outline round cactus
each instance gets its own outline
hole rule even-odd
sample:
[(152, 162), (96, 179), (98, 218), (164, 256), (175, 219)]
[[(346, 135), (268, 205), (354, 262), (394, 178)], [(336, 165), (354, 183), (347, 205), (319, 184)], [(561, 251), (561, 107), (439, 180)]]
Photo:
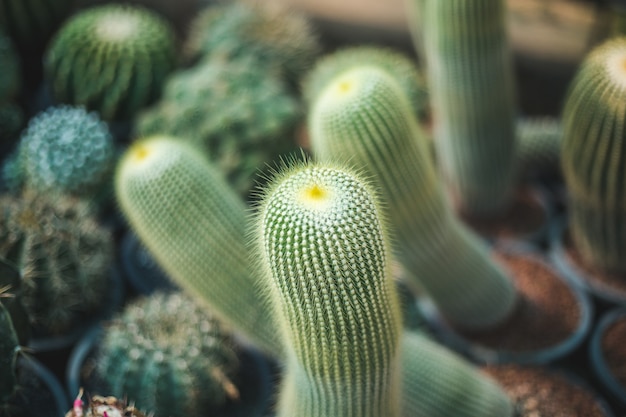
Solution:
[(22, 274), (21, 297), (33, 326), (45, 333), (60, 334), (70, 329), (84, 314), (96, 311), (103, 303), (112, 257), (112, 239), (111, 234), (96, 223), (87, 204), (72, 198), (41, 193), (25, 190), (20, 197), (4, 196), (0, 198), (0, 257), (7, 259), (18, 266)]
[(174, 33), (167, 22), (151, 11), (137, 6), (121, 5), (105, 5), (84, 10), (71, 18), (59, 31), (51, 42), (45, 57), (45, 73), (54, 96), (59, 102), (84, 106), (91, 110), (97, 110), (105, 120), (131, 120), (139, 110), (159, 97), (166, 78), (176, 65), (176, 41)]
[(226, 4), (207, 7), (192, 23), (186, 51), (189, 56), (221, 61), (244, 57), (252, 57), (255, 61), (255, 67), (258, 72), (260, 67), (272, 71), (277, 71), (291, 81), (297, 83), (304, 71), (308, 69), (321, 50), (318, 40), (306, 18), (274, 2), (235, 1)]
[(622, 226), (626, 212), (626, 165), (624, 152), (625, 140), (624, 134), (626, 93), (626, 37), (618, 37), (609, 40), (592, 51), (587, 57), (573, 80), (565, 102), (562, 118), (563, 122), (563, 135), (561, 153), (562, 169), (570, 200), (569, 226), (576, 247), (587, 262), (594, 266), (622, 272), (626, 271), (626, 229)]
[[(397, 244), (396, 248), (399, 259), (409, 271), (407, 281), (413, 287), (422, 289), (431, 296), (445, 317), (459, 327), (470, 328), (487, 328), (505, 320), (515, 307), (516, 295), (515, 288), (502, 269), (488, 258), (488, 248), (459, 222), (447, 203), (426, 139), (418, 126), (414, 112), (407, 97), (393, 73), (386, 69), (392, 64), (383, 65), (364, 56), (361, 61), (353, 60), (352, 68), (346, 69), (341, 60), (333, 77), (330, 73), (331, 60), (325, 62), (320, 75), (326, 82), (310, 105), (308, 125), (313, 153), (318, 160), (349, 163), (368, 172), (379, 187), (384, 202), (388, 210)], [(318, 73), (314, 70), (311, 79)]]
[(141, 409), (151, 410), (156, 415), (179, 417), (206, 415), (209, 410), (218, 408), (231, 396), (237, 396), (235, 381), (238, 365), (238, 359), (231, 336), (211, 314), (181, 293), (155, 293), (149, 297), (137, 300), (130, 304), (107, 327), (97, 350), (96, 373), (113, 395), (122, 398), (127, 398)]
[(101, 189), (111, 177), (115, 160), (113, 139), (106, 124), (93, 112), (89, 113), (82, 107), (59, 106), (51, 108), (31, 119), (21, 138), (17, 163), (22, 167), (26, 184), (43, 191), (50, 190), (83, 196), (92, 195)]
[(13, 98), (19, 90), (21, 80), (18, 57), (11, 40), (4, 34), (0, 30), (0, 66), (2, 67), (2, 71), (0, 71), (0, 103)]
[(263, 267), (269, 271), (269, 292), (287, 350), (286, 374), (279, 400), (277, 416), (321, 417), (325, 416), (348, 417), (400, 416), (400, 385), (399, 350), (402, 325), (398, 298), (390, 274), (389, 252), (378, 203), (369, 184), (346, 169), (312, 165), (290, 168), (270, 186), (262, 204), (258, 221), (260, 250)]
[(137, 135), (143, 137), (155, 134), (165, 134), (187, 139), (204, 148), (209, 158), (224, 174), (229, 182), (241, 196), (247, 199), (254, 185), (258, 172), (281, 155), (295, 149), (293, 137), (302, 113), (299, 102), (279, 79), (259, 70), (252, 60), (241, 59), (235, 62), (218, 63), (207, 61), (193, 68), (178, 72), (168, 81), (161, 101), (153, 108), (143, 113), (137, 123)]

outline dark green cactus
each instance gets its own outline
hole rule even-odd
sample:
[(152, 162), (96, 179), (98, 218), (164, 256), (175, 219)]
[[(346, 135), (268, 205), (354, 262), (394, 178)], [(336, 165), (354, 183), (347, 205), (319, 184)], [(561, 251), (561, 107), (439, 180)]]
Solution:
[(411, 0), (410, 6), (422, 9), (422, 26), (428, 79), (434, 117), (435, 144), (443, 175), (455, 205), (464, 213), (476, 216), (488, 216), (504, 209), (511, 201), (515, 169), (515, 96), (511, 54), (507, 39), (504, 0), (435, 0), (431, 1)]
[(22, 275), (21, 292), (22, 302), (28, 313), (32, 325), (42, 333), (64, 333), (86, 314), (94, 312), (102, 306), (112, 259), (112, 239), (110, 233), (98, 225), (86, 203), (68, 197), (56, 196), (50, 193), (37, 193), (26, 189), (21, 196), (0, 196), (0, 257), (7, 259), (19, 267)]
[(132, 302), (108, 325), (97, 349), (96, 374), (115, 397), (130, 399), (139, 409), (151, 410), (156, 415), (178, 417), (199, 416), (216, 409), (232, 396), (237, 396), (236, 379), (238, 360), (232, 337), (214, 316), (181, 293), (155, 293), (150, 296)]
[(20, 87), (21, 80), (19, 60), (12, 41), (0, 30), (0, 66), (2, 67), (2, 71), (0, 71), (0, 104), (15, 97)]
[(91, 196), (102, 190), (111, 177), (115, 161), (114, 154), (113, 139), (106, 124), (93, 112), (88, 113), (83, 107), (60, 106), (50, 108), (31, 119), (26, 129), (22, 134), (18, 152), (13, 163), (23, 170), (24, 181), (26, 185), (42, 191), (51, 191), (71, 194), (79, 196)]
[(586, 58), (572, 82), (565, 103), (562, 117), (563, 125), (563, 135), (561, 153), (562, 169), (570, 200), (569, 227), (576, 247), (587, 262), (594, 266), (622, 272), (626, 271), (626, 229), (624, 225), (626, 209), (626, 176), (624, 123), (626, 96), (626, 37), (618, 37), (609, 40), (594, 49)]
[(208, 7), (198, 15), (192, 23), (186, 50), (187, 55), (191, 58), (198, 58), (221, 61), (245, 57), (254, 59), (257, 71), (261, 69), (278, 72), (293, 83), (297, 83), (302, 75), (311, 65), (322, 49), (309, 22), (305, 17), (274, 2), (234, 1)]
[(174, 33), (167, 22), (153, 12), (137, 6), (119, 5), (112, 4), (87, 9), (73, 16), (57, 33), (48, 48), (44, 63), (46, 75), (54, 97), (62, 103), (82, 105), (89, 109), (98, 111), (104, 120), (130, 120), (142, 108), (158, 98), (166, 78), (176, 65), (176, 41)]
[[(398, 256), (410, 272), (408, 277), (413, 287), (423, 288), (434, 300), (443, 315), (457, 326), (468, 328), (484, 328), (503, 322), (515, 307), (516, 294), (513, 284), (499, 267), (489, 259), (489, 249), (458, 221), (448, 204), (438, 178), (426, 138), (420, 129), (409, 101), (393, 74), (387, 69), (391, 64), (383, 65), (364, 56), (360, 61), (354, 60), (350, 68), (341, 62), (334, 76), (330, 76), (333, 63), (330, 59), (322, 62), (319, 74), (328, 82), (323, 86), (318, 82), (320, 91), (310, 105), (308, 125), (313, 153), (318, 160), (349, 163), (368, 172), (379, 187), (383, 200), (386, 205), (397, 242), (396, 248)], [(317, 67), (309, 79), (315, 80)]]
[(280, 393), (277, 416), (321, 417), (325, 416), (344, 417), (394, 417), (400, 415), (399, 343), (402, 326), (398, 298), (390, 275), (389, 250), (378, 203), (369, 184), (348, 170), (318, 165), (290, 168), (270, 186), (259, 211), (259, 250), (263, 267), (269, 271), (269, 292), (286, 347), (286, 376)]
[[(0, 302), (0, 413), (4, 406), (12, 397), (17, 387), (16, 365), (18, 353), (20, 349), (17, 335), (13, 327), (10, 314), (6, 308)], [(6, 288), (0, 290), (0, 297), (7, 296)]]
[(560, 173), (560, 153), (563, 130), (560, 119), (549, 117), (532, 117), (519, 120), (516, 126), (516, 131), (518, 146), (518, 151), (516, 156), (519, 173), (522, 177), (531, 177), (557, 175)]
[(115, 188), (118, 203), (130, 226), (166, 273), (179, 285), (208, 304), (223, 321), (232, 325), (268, 353), (276, 354), (281, 347), (269, 309), (258, 292), (260, 288), (260, 277), (252, 268), (246, 243), (246, 206), (202, 152), (180, 139), (169, 137), (150, 137), (131, 146), (119, 162), (116, 175)]
[(184, 138), (203, 147), (209, 157), (226, 176), (229, 183), (245, 198), (249, 196), (257, 173), (272, 161), (294, 149), (294, 137), (297, 126), (303, 117), (299, 102), (279, 79), (259, 69), (251, 59), (240, 59), (234, 62), (222, 63), (206, 61), (194, 67), (174, 74), (168, 82), (162, 99), (156, 106), (142, 114), (137, 123), (137, 135), (143, 137), (155, 134), (165, 134)]

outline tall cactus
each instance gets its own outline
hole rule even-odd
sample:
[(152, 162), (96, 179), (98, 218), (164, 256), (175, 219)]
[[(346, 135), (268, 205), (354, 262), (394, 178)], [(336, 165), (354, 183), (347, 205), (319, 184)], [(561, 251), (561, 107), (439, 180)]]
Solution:
[(277, 416), (322, 417), (399, 417), (399, 339), (401, 332), (399, 304), (389, 272), (388, 249), (379, 207), (368, 184), (346, 170), (322, 166), (305, 166), (290, 169), (270, 187), (260, 210), (259, 231), (260, 254), (263, 266), (270, 271), (269, 289), (287, 351), (286, 373), (280, 396)]
[(334, 65), (333, 59), (327, 59), (318, 66), (310, 76), (310, 82), (315, 85), (317, 73), (328, 80), (310, 102), (309, 126), (312, 149), (317, 158), (351, 163), (368, 172), (378, 184), (387, 207), (397, 240), (397, 250), (399, 257), (412, 274), (412, 284), (426, 290), (446, 317), (461, 328), (484, 328), (503, 321), (515, 306), (516, 294), (513, 284), (499, 267), (488, 259), (488, 251), (484, 244), (462, 226), (447, 205), (426, 140), (419, 128), (413, 110), (394, 75), (383, 66), (365, 57), (360, 60), (354, 60), (350, 68), (340, 64), (332, 77), (327, 74)]
[(424, 46), (435, 124), (435, 142), (444, 177), (450, 189), (453, 200), (462, 212), (477, 216), (488, 215), (500, 211), (510, 202), (514, 169), (515, 138), (514, 134), (515, 102), (514, 83), (511, 57), (506, 33), (504, 0), (411, 0), (410, 5), (421, 10)]
[(625, 225), (626, 201), (626, 156), (624, 152), (626, 135), (626, 37), (617, 37), (609, 40), (595, 49), (588, 55), (571, 84), (563, 111), (563, 133), (561, 158), (563, 173), (570, 199), (569, 225), (575, 245), (586, 261), (593, 265), (611, 270), (626, 271), (626, 229)]
[(259, 297), (259, 274), (252, 270), (246, 245), (246, 211), (243, 201), (230, 189), (225, 180), (204, 156), (202, 151), (177, 138), (154, 136), (132, 145), (118, 164), (115, 183), (116, 195), (121, 208), (130, 225), (166, 273), (183, 288), (210, 304), (220, 318), (241, 330), (271, 354), (280, 349), (270, 312)]

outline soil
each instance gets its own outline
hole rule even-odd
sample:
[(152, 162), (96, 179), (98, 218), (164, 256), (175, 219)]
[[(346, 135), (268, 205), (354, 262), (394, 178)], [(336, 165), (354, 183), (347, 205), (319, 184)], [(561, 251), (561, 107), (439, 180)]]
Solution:
[(602, 338), (601, 346), (605, 362), (613, 375), (624, 389), (626, 389), (626, 318), (623, 317), (607, 327)]
[(539, 367), (523, 367), (516, 365), (498, 365), (484, 367), (482, 371), (496, 379), (515, 405), (515, 417), (605, 417), (605, 412), (593, 394), (584, 388), (570, 381), (566, 377)]
[(608, 271), (604, 269), (592, 266), (587, 263), (575, 246), (569, 233), (565, 231), (563, 237), (563, 246), (566, 254), (570, 262), (583, 272), (580, 277), (587, 281), (592, 286), (596, 288), (604, 288), (604, 291), (609, 291), (615, 295), (619, 295), (626, 298), (626, 274), (617, 272)]
[(488, 217), (473, 217), (459, 211), (458, 214), (464, 223), (481, 235), (496, 239), (515, 238), (531, 235), (539, 230), (544, 225), (547, 220), (546, 212), (543, 205), (532, 188), (528, 187), (520, 187), (516, 189), (512, 202), (507, 210), (500, 214)]
[(458, 330), (459, 334), (477, 344), (494, 349), (516, 352), (532, 351), (551, 347), (563, 341), (573, 334), (579, 325), (581, 314), (577, 298), (569, 286), (553, 270), (531, 255), (514, 255), (496, 252), (493, 257), (510, 271), (519, 297), (517, 306), (509, 318), (503, 323), (489, 330), (471, 332)]

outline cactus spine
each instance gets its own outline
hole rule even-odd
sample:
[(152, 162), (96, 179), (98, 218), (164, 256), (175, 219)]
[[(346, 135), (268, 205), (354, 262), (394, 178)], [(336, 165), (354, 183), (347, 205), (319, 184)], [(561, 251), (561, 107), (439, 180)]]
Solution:
[[(310, 106), (309, 125), (312, 148), (316, 157), (322, 160), (337, 160), (351, 163), (368, 172), (378, 184), (388, 210), (398, 244), (396, 248), (400, 259), (412, 274), (413, 286), (423, 287), (435, 301), (442, 314), (458, 326), (469, 328), (484, 328), (503, 321), (515, 307), (516, 293), (514, 287), (503, 271), (488, 259), (487, 248), (458, 222), (446, 202), (426, 140), (417, 125), (417, 121), (406, 96), (390, 73), (364, 59), (360, 62), (354, 61), (352, 68), (342, 69), (333, 77), (328, 77), (328, 82)], [(322, 65), (334, 65), (330, 59)]]
[(269, 282), (270, 293), (287, 350), (286, 375), (280, 396), (277, 416), (320, 417), (324, 416), (345, 417), (399, 417), (399, 338), (401, 331), (399, 304), (389, 273), (388, 249), (378, 206), (368, 185), (346, 170), (321, 166), (304, 167), (290, 169), (270, 187), (261, 208), (259, 237), (263, 266), (272, 273)]
[(609, 40), (592, 51), (585, 60), (571, 84), (563, 112), (563, 138), (561, 158), (563, 172), (570, 199), (569, 225), (575, 245), (587, 262), (594, 266), (622, 272), (626, 271), (626, 229), (624, 221), (626, 206), (626, 166), (624, 153), (626, 101), (626, 36)]
[(259, 277), (251, 268), (246, 242), (246, 211), (244, 203), (229, 187), (221, 175), (199, 150), (179, 139), (158, 136), (148, 138), (131, 146), (119, 162), (115, 183), (117, 200), (128, 222), (165, 272), (184, 289), (198, 296), (212, 307), (221, 319), (237, 328), (268, 352), (275, 354), (281, 350), (281, 343), (275, 334), (271, 312), (258, 293)]
[(512, 63), (506, 33), (504, 0), (428, 0), (422, 6), (422, 0), (412, 0), (413, 7), (421, 7), (423, 12), (423, 29), (427, 69), (435, 123), (435, 143), (443, 174), (454, 201), (461, 211), (471, 215), (488, 215), (502, 210), (510, 201), (514, 171), (515, 138), (514, 133), (514, 110), (515, 100)]

